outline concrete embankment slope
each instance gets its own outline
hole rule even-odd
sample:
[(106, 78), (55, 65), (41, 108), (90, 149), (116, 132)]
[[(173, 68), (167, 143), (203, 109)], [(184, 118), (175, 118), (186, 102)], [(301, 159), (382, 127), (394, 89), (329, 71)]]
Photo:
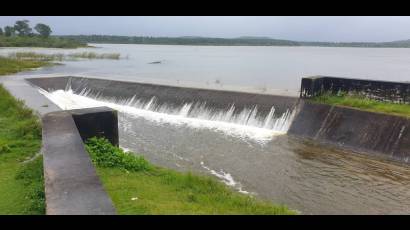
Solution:
[(281, 114), (285, 112), (289, 109), (293, 109), (299, 99), (295, 97), (239, 92), (231, 91), (181, 87), (132, 82), (76, 77), (54, 77), (52, 78), (38, 78), (26, 79), (31, 83), (39, 87), (49, 91), (61, 89), (65, 89), (70, 86), (74, 93), (78, 94), (85, 90), (89, 90), (89, 96), (99, 95), (99, 97), (112, 98), (119, 100), (124, 100), (129, 99), (134, 96), (140, 100), (148, 101), (155, 97), (159, 106), (165, 104), (169, 106), (180, 106), (186, 103), (206, 102), (206, 107), (214, 109), (225, 110), (229, 109), (230, 105), (235, 104), (235, 113), (239, 112), (245, 108), (251, 108), (258, 105), (258, 116), (266, 116), (274, 105), (276, 114)]
[(348, 108), (314, 103), (303, 100), (302, 99), (297, 108), (297, 114), (287, 134), (310, 139), (320, 142), (330, 144), (334, 144), (340, 147), (362, 152), (371, 153), (382, 154), (397, 160), (408, 163), (410, 156), (410, 119), (403, 117), (364, 111)]

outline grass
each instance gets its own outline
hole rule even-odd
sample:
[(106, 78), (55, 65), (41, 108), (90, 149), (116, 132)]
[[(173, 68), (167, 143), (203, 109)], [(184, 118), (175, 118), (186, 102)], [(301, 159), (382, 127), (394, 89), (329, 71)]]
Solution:
[(70, 54), (67, 56), (74, 58), (92, 59), (113, 59), (117, 60), (120, 59), (120, 54), (118, 53), (106, 53), (98, 54), (94, 52), (83, 52), (79, 53), (76, 53)]
[(60, 53), (52, 54), (45, 54), (33, 52), (16, 52), (14, 53), (10, 53), (8, 54), (8, 58), (16, 60), (38, 61), (63, 61), (64, 57), (64, 54)]
[(71, 61), (79, 59), (110, 59), (119, 60), (122, 56), (118, 53), (101, 53), (101, 54), (93, 52), (82, 52), (66, 54), (61, 53), (47, 54), (32, 52), (17, 52), (13, 53), (9, 53), (8, 58), (20, 60), (39, 61), (62, 61), (67, 60)]
[(241, 194), (232, 190), (227, 186), (211, 177), (180, 172), (155, 166), (151, 164), (142, 157), (131, 153), (126, 153), (119, 148), (112, 146), (106, 139), (92, 138), (87, 141), (86, 148), (89, 153), (106, 190), (112, 199), (119, 214), (294, 214), (296, 213), (281, 205), (275, 205), (266, 201), (262, 201), (247, 195)]
[(18, 101), (11, 95), (0, 85), (0, 214), (44, 214), (45, 210), (44, 203), (44, 184), (42, 164), (42, 157), (33, 157), (39, 152), (41, 145), (41, 127), (38, 119), (31, 110), (26, 107), (22, 101)]
[(42, 66), (49, 65), (50, 63), (40, 60), (28, 60), (14, 59), (10, 58), (0, 57), (0, 75), (4, 75), (16, 73), (22, 71), (40, 67)]
[(329, 93), (324, 94), (310, 99), (315, 102), (323, 103), (332, 105), (343, 106), (349, 107), (372, 112), (376, 112), (380, 113), (391, 114), (401, 116), (408, 117), (410, 118), (410, 104), (400, 104), (389, 102), (384, 102), (371, 99), (365, 97), (357, 94), (350, 94), (350, 95), (343, 93), (336, 95)]
[(34, 47), (57, 48), (70, 48), (87, 47), (87, 43), (80, 42), (72, 39), (54, 37), (50, 37), (46, 38), (39, 36), (14, 36), (8, 37), (0, 35), (0, 47)]

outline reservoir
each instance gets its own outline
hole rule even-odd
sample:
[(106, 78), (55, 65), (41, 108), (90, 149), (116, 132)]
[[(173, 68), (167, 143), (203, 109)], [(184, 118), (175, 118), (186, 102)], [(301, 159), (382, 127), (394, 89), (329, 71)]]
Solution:
[(0, 54), (4, 55), (11, 52), (32, 51), (42, 53), (76, 53), (86, 51), (101, 53), (119, 53), (125, 58), (118, 60), (97, 60), (64, 62), (65, 65), (48, 68), (36, 71), (37, 74), (74, 74), (123, 80), (157, 82), (181, 85), (181, 84), (196, 85), (206, 88), (223, 88), (228, 87), (243, 90), (277, 94), (298, 95), (301, 77), (317, 75), (397, 81), (410, 81), (410, 49), (394, 48), (367, 48), (295, 47), (205, 46), (136, 45), (123, 44), (90, 44), (98, 48), (62, 49), (24, 48), (0, 48)]
[[(183, 171), (192, 171), (212, 175), (238, 191), (286, 205), (305, 214), (410, 214), (410, 168), (406, 165), (390, 161), (379, 157), (360, 154), (317, 144), (287, 135), (286, 131), (292, 121), (292, 113), (284, 113), (258, 120), (249, 119), (245, 122), (239, 117), (233, 117), (228, 112), (217, 116), (199, 107), (193, 117), (186, 114), (189, 105), (176, 108), (169, 106), (153, 110), (154, 101), (146, 103), (136, 103), (137, 99), (102, 98), (88, 94), (86, 89), (80, 94), (76, 94), (68, 89), (49, 92), (39, 89), (41, 93), (62, 109), (70, 109), (100, 106), (109, 106), (119, 111), (120, 147), (143, 155), (155, 164)], [(150, 82), (177, 85), (193, 85), (197, 87), (217, 89), (234, 89), (265, 93), (273, 93), (297, 96), (301, 77), (311, 75), (327, 75), (401, 81), (410, 81), (410, 49), (319, 48), (315, 47), (230, 47), (119, 45), (93, 44), (101, 48), (92, 48), (72, 50), (40, 49), (0, 49), (1, 53), (34, 50), (38, 52), (80, 52), (84, 50), (105, 53), (117, 52), (127, 58), (116, 60), (90, 60), (66, 62), (62, 65), (36, 70), (23, 75), (46, 76), (50, 74), (77, 75), (119, 80)], [(253, 110), (242, 112), (245, 117), (252, 118)]]

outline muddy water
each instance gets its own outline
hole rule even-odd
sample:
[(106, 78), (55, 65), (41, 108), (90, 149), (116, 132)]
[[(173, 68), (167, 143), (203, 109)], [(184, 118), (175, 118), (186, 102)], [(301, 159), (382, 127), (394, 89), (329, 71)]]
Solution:
[(252, 193), (266, 199), (285, 204), (306, 214), (410, 214), (410, 168), (370, 157), (315, 145), (284, 135), (275, 136), (271, 141), (263, 144), (213, 131), (150, 122), (142, 118), (137, 118), (124, 114), (120, 114), (120, 143), (122, 147), (138, 152), (156, 164), (181, 170), (189, 170), (217, 174), (227, 183), (233, 183), (235, 189)]

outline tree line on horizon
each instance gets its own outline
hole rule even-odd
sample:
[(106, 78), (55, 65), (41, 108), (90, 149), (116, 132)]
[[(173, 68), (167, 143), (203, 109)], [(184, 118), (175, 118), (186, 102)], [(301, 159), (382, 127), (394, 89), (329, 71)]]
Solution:
[(108, 35), (64, 35), (57, 37), (73, 39), (81, 42), (94, 43), (128, 44), (152, 44), (175, 45), (198, 45), (231, 46), (306, 46), (329, 47), (355, 47), (378, 48), (410, 48), (410, 40), (386, 42), (333, 42), (297, 41), (278, 39), (263, 37), (249, 37), (227, 38), (197, 37), (185, 36), (187, 37), (162, 37), (140, 36), (130, 36)]
[(41, 23), (36, 24), (32, 29), (28, 20), (17, 20), (13, 26), (8, 25), (3, 28), (0, 28), (0, 47), (34, 47), (57, 48), (70, 48), (87, 47), (87, 44), (74, 40), (70, 39), (60, 38), (56, 36), (52, 36), (52, 29), (48, 25)]
[(5, 26), (4, 29), (0, 27), (0, 36), (4, 36), (8, 37), (17, 36), (23, 37), (25, 36), (29, 37), (40, 36), (46, 38), (50, 36), (52, 32), (51, 28), (47, 25), (42, 23), (39, 23), (35, 25), (34, 29), (37, 33), (33, 33), (33, 28), (31, 28), (29, 24), (29, 20), (17, 20), (13, 26)]
[(193, 45), (236, 46), (244, 45), (245, 46), (298, 46), (299, 44), (293, 41), (276, 39), (254, 38), (221, 38), (199, 37), (162, 37), (140, 36), (128, 36), (106, 35), (66, 35), (57, 37), (63, 38), (67, 38), (76, 40), (81, 42), (94, 43), (102, 43), (125, 44), (154, 44), (177, 45)]
[[(86, 46), (86, 43), (100, 43), (123, 44), (152, 44), (175, 45), (199, 45), (222, 46), (308, 46), (331, 47), (356, 47), (379, 48), (410, 48), (410, 40), (387, 42), (332, 42), (298, 41), (268, 38), (269, 37), (249, 37), (227, 38), (199, 37), (186, 36), (184, 37), (162, 37), (140, 36), (97, 35), (75, 35), (51, 36), (52, 30), (48, 25), (41, 23), (36, 24), (34, 28), (31, 28), (28, 20), (17, 20), (13, 26), (5, 26), (4, 29), (0, 27), (0, 37), (4, 37), (0, 41), (0, 47), (15, 46), (33, 46), (38, 45), (44, 47), (73, 48)], [(43, 43), (49, 40), (51, 40), (47, 43)]]

